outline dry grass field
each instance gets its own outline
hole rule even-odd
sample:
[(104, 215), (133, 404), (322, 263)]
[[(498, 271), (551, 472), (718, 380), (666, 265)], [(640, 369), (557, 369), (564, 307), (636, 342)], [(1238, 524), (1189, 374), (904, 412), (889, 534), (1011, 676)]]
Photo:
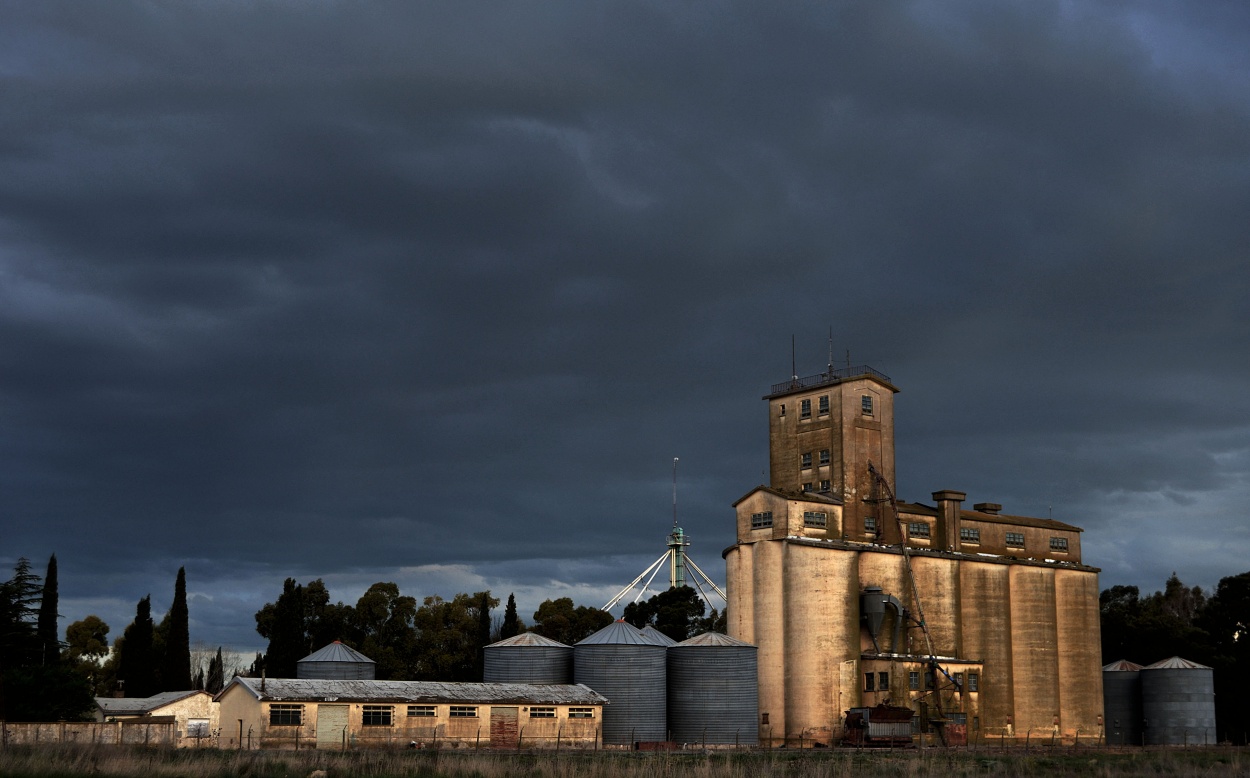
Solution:
[(908, 776), (944, 778), (963, 776), (1228, 776), (1250, 774), (1250, 754), (1245, 749), (1213, 748), (1115, 751), (1092, 748), (1043, 750), (928, 750), (921, 752), (789, 751), (699, 754), (695, 753), (547, 752), (525, 753), (422, 751), (384, 751), (330, 752), (182, 750), (48, 745), (0, 750), (0, 776), (7, 778), (57, 778), (72, 776), (116, 776), (120, 778), (216, 778), (230, 776), (260, 778), (376, 778), (395, 776), (414, 778), (731, 778), (872, 778), (876, 776)]

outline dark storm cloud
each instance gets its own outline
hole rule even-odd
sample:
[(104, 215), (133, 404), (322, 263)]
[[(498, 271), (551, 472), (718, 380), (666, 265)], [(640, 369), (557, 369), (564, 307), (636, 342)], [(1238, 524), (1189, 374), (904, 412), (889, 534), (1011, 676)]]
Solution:
[(1247, 14), (1232, 4), (989, 3), (792, 6), (548, 3), (544, 4), (43, 4), (0, 11), (0, 456), (7, 557), (58, 555), (68, 618), (98, 609), (118, 632), (149, 590), (159, 608), (179, 564), (188, 565), (200, 638), (252, 646), (251, 612), (279, 592), (282, 577), (323, 578), (348, 602), (375, 580), (397, 580), (414, 596), (482, 588), (518, 592), (527, 609), (562, 591), (594, 605), (657, 556), (671, 515), (671, 457), (680, 455), (680, 519), (696, 539), (695, 558), (712, 573), (732, 535), (729, 504), (766, 477), (763, 392), (791, 373), (787, 336), (797, 331), (799, 374), (816, 373), (829, 360), (824, 328), (834, 326), (835, 359), (875, 365), (896, 380), (899, 493), (915, 501), (940, 488), (1086, 526), (1085, 558), (1108, 569), (1103, 582), (1159, 586), (1171, 569), (1203, 586), (1243, 569), (1250, 425), (1246, 249), (1250, 206)]

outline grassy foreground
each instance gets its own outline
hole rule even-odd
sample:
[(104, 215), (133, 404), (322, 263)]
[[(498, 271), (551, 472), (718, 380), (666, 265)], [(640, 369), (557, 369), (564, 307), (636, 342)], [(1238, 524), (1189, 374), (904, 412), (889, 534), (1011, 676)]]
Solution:
[(82, 775), (146, 778), (215, 778), (234, 775), (255, 778), (306, 778), (321, 770), (327, 778), (381, 778), (388, 775), (415, 778), (765, 778), (871, 778), (877, 776), (1065, 776), (1230, 776), (1250, 773), (1250, 755), (1244, 749), (1206, 748), (1117, 752), (1097, 749), (1034, 751), (989, 751), (859, 752), (829, 751), (698, 754), (690, 753), (655, 754), (550, 752), (532, 753), (372, 751), (348, 752), (284, 752), (148, 749), (108, 746), (12, 746), (0, 752), (0, 776), (19, 778), (57, 778)]

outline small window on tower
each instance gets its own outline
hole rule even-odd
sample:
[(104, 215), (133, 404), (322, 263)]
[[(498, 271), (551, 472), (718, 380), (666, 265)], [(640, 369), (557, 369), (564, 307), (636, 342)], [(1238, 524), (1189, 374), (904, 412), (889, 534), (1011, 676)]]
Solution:
[(877, 530), (877, 521), (875, 516), (866, 516), (864, 519), (864, 528), (865, 532), (875, 534)]
[(765, 528), (773, 526), (773, 515), (771, 511), (752, 513), (751, 525), (752, 529)]
[(804, 469), (810, 469), (812, 466), (812, 454), (809, 452), (801, 454), (801, 467)]
[(1005, 532), (1005, 539), (1007, 547), (1023, 548), (1025, 545), (1025, 537), (1023, 533), (1011, 532)]
[(918, 538), (931, 538), (931, 533), (929, 524), (925, 522), (911, 522), (908, 526), (909, 537)]
[(808, 492), (812, 491), (812, 482), (805, 482), (802, 486), (802, 492)]
[(823, 493), (827, 493), (831, 491), (831, 481), (828, 479), (822, 479), (820, 483), (820, 491)]
[(884, 691), (889, 689), (889, 672), (878, 672), (878, 688)]
[(786, 414), (786, 405), (784, 404), (780, 404), (780, 411), (779, 415), (783, 418)]
[(1066, 538), (1058, 537), (1051, 537), (1049, 543), (1051, 551), (1068, 552), (1068, 541)]
[(862, 413), (865, 415), (873, 415), (873, 397), (870, 395), (863, 395), (861, 398)]
[(971, 671), (967, 676), (967, 691), (972, 692), (977, 692), (979, 689), (979, 674)]
[(822, 465), (828, 465), (830, 462), (830, 452), (827, 448), (819, 452), (819, 463)]
[(920, 686), (920, 673), (917, 671), (912, 671), (908, 673), (909, 679), (909, 690), (919, 690)]
[(829, 413), (830, 409), (829, 397), (826, 395), (819, 398), (818, 409), (820, 414), (825, 415)]
[(810, 399), (801, 400), (801, 418), (807, 419), (811, 417), (811, 403)]
[(865, 675), (865, 680), (864, 691), (875, 691), (875, 675), (871, 672), (867, 672)]

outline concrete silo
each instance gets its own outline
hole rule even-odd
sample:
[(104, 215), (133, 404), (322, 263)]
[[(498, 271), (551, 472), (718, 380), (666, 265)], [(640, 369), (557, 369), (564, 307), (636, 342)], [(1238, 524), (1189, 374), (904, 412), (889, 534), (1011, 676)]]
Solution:
[(534, 633), (523, 633), (484, 647), (484, 682), (492, 683), (573, 684), (573, 648), (559, 642)]
[(624, 621), (617, 621), (574, 645), (574, 682), (585, 685), (607, 698), (610, 702), (603, 710), (602, 732), (604, 745), (622, 745), (640, 741), (666, 741), (666, 647), (658, 644)]
[(673, 740), (684, 743), (758, 745), (758, 667), (756, 646), (718, 633), (708, 632), (669, 647), (667, 654), (669, 726)]

